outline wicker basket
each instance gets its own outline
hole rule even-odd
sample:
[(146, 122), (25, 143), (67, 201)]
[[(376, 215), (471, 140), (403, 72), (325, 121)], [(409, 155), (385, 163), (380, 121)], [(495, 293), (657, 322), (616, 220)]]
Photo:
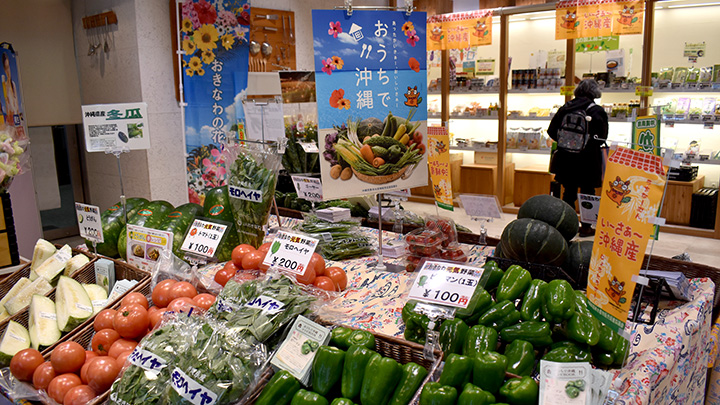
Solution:
[[(435, 350), (435, 361), (428, 360), (424, 356), (424, 346), (397, 338), (381, 334), (374, 333), (376, 345), (375, 351), (385, 357), (391, 358), (397, 361), (401, 364), (406, 364), (410, 362), (414, 362), (426, 368), (429, 372), (410, 403), (416, 405), (419, 401), (419, 396), (423, 386), (430, 380), (440, 365), (443, 353), (439, 350)], [(257, 383), (248, 395), (246, 400), (241, 403), (245, 404), (252, 404), (257, 400), (265, 386), (274, 374), (272, 367), (267, 367), (261, 374)], [(319, 323), (332, 328), (337, 325), (320, 320)]]
[(649, 260), (647, 254), (643, 262), (642, 269), (669, 271), (682, 272), (688, 279), (697, 278), (710, 278), (715, 283), (714, 308), (720, 308), (720, 269), (706, 265), (656, 256), (652, 256)]

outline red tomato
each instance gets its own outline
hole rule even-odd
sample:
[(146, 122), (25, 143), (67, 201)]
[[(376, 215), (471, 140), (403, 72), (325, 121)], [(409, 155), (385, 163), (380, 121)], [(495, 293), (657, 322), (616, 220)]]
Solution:
[(98, 355), (102, 356), (106, 356), (110, 348), (114, 342), (118, 340), (121, 336), (116, 330), (112, 329), (103, 329), (102, 331), (96, 332), (91, 341), (91, 346), (94, 352)]
[(315, 281), (316, 277), (315, 271), (313, 267), (309, 266), (308, 266), (304, 274), (296, 277), (297, 281), (302, 284), (306, 285), (311, 284)]
[(158, 307), (154, 306), (150, 306), (147, 310), (148, 310), (148, 315), (152, 315), (151, 314), (158, 311), (159, 310)]
[(64, 398), (63, 403), (65, 405), (84, 405), (88, 403), (96, 397), (96, 392), (91, 388), (87, 385), (80, 385), (72, 388), (67, 392)]
[(46, 360), (44, 363), (37, 367), (33, 375), (33, 386), (38, 390), (42, 389), (47, 390), (48, 386), (52, 379), (56, 378), (56, 374), (51, 362)]
[(156, 327), (155, 326), (158, 324), (162, 318), (163, 314), (167, 311), (167, 308), (163, 308), (155, 311), (151, 314), (148, 316), (151, 329)]
[(97, 357), (97, 355), (94, 351), (90, 350), (86, 350), (86, 359), (85, 361), (86, 363), (91, 359), (95, 357)]
[(94, 321), (93, 326), (95, 331), (98, 331), (104, 329), (112, 328), (113, 326), (112, 322), (117, 311), (113, 309), (104, 309), (97, 314)]
[(242, 244), (235, 247), (232, 252), (231, 257), (232, 261), (237, 268), (242, 268), (242, 259), (247, 253), (257, 251), (254, 247), (248, 244)]
[(71, 341), (62, 343), (55, 348), (52, 352), (50, 360), (57, 374), (72, 373), (78, 372), (86, 360), (86, 353), (84, 348), (80, 344)]
[(314, 282), (313, 281), (313, 285), (321, 289), (328, 291), (337, 291), (337, 287), (336, 285), (330, 277), (324, 276), (317, 276)]
[(266, 253), (269, 251), (272, 244), (272, 242), (267, 242), (263, 244), (256, 250)]
[(121, 338), (116, 341), (111, 347), (108, 353), (108, 357), (117, 358), (120, 354), (125, 352), (134, 350), (138, 343), (138, 342), (131, 340)]
[(320, 276), (325, 274), (325, 262), (321, 255), (317, 253), (313, 253), (311, 258), (308, 264), (308, 267), (313, 267), (315, 270), (317, 276)]
[(116, 360), (117, 363), (121, 370), (123, 368), (127, 358), (128, 358), (131, 353), (132, 355), (133, 350), (129, 350), (124, 352), (119, 355), (118, 356)]
[(244, 255), (242, 259), (242, 268), (245, 270), (252, 270), (259, 269), (262, 262), (264, 260), (265, 254), (261, 252), (257, 251), (253, 251)]
[(178, 312), (189, 313), (191, 309), (196, 310), (198, 308), (195, 303), (191, 298), (185, 297), (180, 297), (172, 301), (167, 307), (168, 311)]
[(37, 368), (44, 363), (44, 360), (41, 353), (35, 349), (29, 348), (17, 352), (12, 358), (10, 362), (10, 371), (19, 381), (31, 381), (34, 373)]
[(328, 267), (325, 271), (325, 275), (331, 278), (339, 288), (339, 291), (344, 291), (347, 286), (347, 276), (345, 272), (342, 268), (333, 266), (334, 267)]
[(148, 327), (149, 323), (147, 311), (144, 307), (135, 304), (120, 308), (113, 321), (114, 328), (123, 338), (132, 339), (142, 336)]
[(64, 402), (64, 398), (68, 391), (73, 388), (82, 384), (80, 377), (72, 373), (64, 373), (66, 374), (61, 374), (52, 379), (48, 386), (47, 391), (48, 395), (58, 403), (63, 404)]
[(142, 306), (147, 310), (149, 306), (147, 298), (142, 294), (138, 292), (134, 292), (128, 294), (121, 302), (121, 307), (126, 306), (132, 304), (138, 304)]
[(167, 306), (171, 300), (170, 297), (170, 288), (177, 282), (174, 280), (168, 279), (164, 280), (157, 284), (153, 290), (151, 298), (152, 298), (153, 304), (159, 308), (163, 308)]
[(203, 294), (199, 294), (193, 298), (193, 300), (197, 306), (206, 310), (207, 310), (212, 306), (216, 299), (216, 297), (210, 294), (204, 293)]
[(177, 298), (183, 297), (187, 297), (192, 299), (194, 297), (198, 294), (196, 289), (191, 283), (184, 281), (174, 284), (170, 290), (170, 295), (171, 301)]
[(93, 359), (98, 357), (97, 355), (92, 359), (88, 359), (83, 365), (80, 372), (80, 377), (83, 384), (87, 384), (88, 380), (87, 374), (87, 370), (89, 366)]
[(223, 268), (216, 273), (214, 277), (214, 281), (224, 287), (229, 279), (230, 279), (236, 274), (239, 269), (232, 261), (228, 261)]
[(87, 370), (88, 384), (95, 392), (101, 393), (108, 390), (120, 372), (120, 368), (117, 363), (116, 359), (108, 356), (99, 356), (90, 362)]

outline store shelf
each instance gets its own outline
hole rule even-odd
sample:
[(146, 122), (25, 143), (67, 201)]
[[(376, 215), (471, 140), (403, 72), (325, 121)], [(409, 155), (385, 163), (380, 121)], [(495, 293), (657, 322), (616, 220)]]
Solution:
[(699, 89), (695, 88), (653, 88), (653, 95), (656, 93), (720, 93), (720, 89), (715, 89), (711, 87)]
[(542, 155), (550, 155), (550, 149), (532, 149), (534, 150), (526, 149), (528, 150), (520, 149), (507, 149), (506, 152), (509, 153), (531, 154)]
[(681, 119), (683, 120), (669, 119), (663, 119), (662, 122), (663, 123), (685, 124), (688, 125), (703, 125), (707, 123), (720, 126), (720, 121), (712, 120), (714, 121), (693, 120)]
[(452, 120), (497, 120), (499, 116), (470, 116), (472, 115), (465, 116), (457, 115), (455, 116), (451, 115), (450, 118)]
[(450, 146), (450, 150), (461, 151), (465, 151), (484, 152), (497, 152), (497, 148), (493, 148), (466, 146), (467, 147), (460, 146), (454, 145), (456, 146)]

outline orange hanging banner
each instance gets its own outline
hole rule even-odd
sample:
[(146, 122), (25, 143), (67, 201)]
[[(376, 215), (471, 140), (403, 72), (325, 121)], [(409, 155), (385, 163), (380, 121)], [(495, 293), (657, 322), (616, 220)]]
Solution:
[(611, 0), (563, 0), (556, 3), (556, 40), (585, 38), (603, 36), (630, 34), (642, 34), (644, 3), (639, 0), (633, 1)]
[(603, 36), (610, 36), (612, 32), (612, 26), (613, 0), (583, 0), (579, 2), (578, 10), (578, 14), (581, 22), (579, 26), (579, 38), (583, 38)]
[(432, 16), (427, 19), (427, 49), (432, 50), (455, 49), (464, 49), (470, 47), (489, 45), (492, 43), (492, 12), (489, 10), (480, 10), (478, 11), (448, 14)]
[(620, 1), (612, 4), (613, 8), (612, 35), (635, 34), (641, 34), (643, 29), (644, 1)]
[(579, 30), (580, 22), (578, 16), (578, 0), (564, 0), (556, 3), (556, 34), (555, 39), (558, 40), (575, 39), (579, 38)]
[(441, 15), (435, 15), (427, 18), (426, 33), (427, 31), (427, 50), (429, 51), (446, 49), (446, 34), (443, 28), (443, 19)]

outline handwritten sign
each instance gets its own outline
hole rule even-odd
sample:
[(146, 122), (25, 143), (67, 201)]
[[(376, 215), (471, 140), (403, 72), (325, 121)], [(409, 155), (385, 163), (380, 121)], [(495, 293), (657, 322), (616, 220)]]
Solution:
[(222, 240), (224, 234), (227, 229), (226, 225), (195, 219), (189, 229), (181, 247), (182, 250), (188, 253), (199, 255), (204, 257), (211, 258), (215, 256), (219, 244)]
[(418, 273), (409, 294), (409, 299), (461, 308), (467, 307), (482, 275), (483, 269), (448, 262), (426, 261)]
[(269, 314), (275, 314), (281, 311), (285, 304), (282, 302), (270, 297), (263, 295), (255, 298), (246, 303), (244, 307), (255, 309), (259, 309)]
[(133, 364), (144, 369), (144, 370), (156, 373), (159, 373), (159, 371), (167, 366), (167, 361), (161, 357), (160, 357), (149, 351), (143, 350), (144, 349), (135, 348), (128, 358), (129, 361)]
[(591, 195), (583, 194), (578, 194), (578, 199), (580, 210), (581, 222), (585, 223), (589, 223), (593, 224), (597, 222), (598, 215), (600, 204), (600, 196)]
[(263, 195), (261, 191), (239, 187), (231, 185), (228, 185), (228, 190), (230, 198), (235, 198), (257, 203), (261, 202)]
[(264, 265), (281, 269), (297, 275), (304, 275), (308, 264), (317, 245), (320, 240), (306, 236), (294, 234), (279, 230), (263, 262)]
[(75, 207), (78, 220), (78, 225), (81, 237), (82, 237), (96, 243), (103, 243), (104, 241), (100, 212), (98, 206), (84, 204), (75, 202)]
[(308, 177), (292, 175), (291, 177), (299, 198), (314, 202), (323, 202), (322, 184), (321, 180), (317, 178)]

